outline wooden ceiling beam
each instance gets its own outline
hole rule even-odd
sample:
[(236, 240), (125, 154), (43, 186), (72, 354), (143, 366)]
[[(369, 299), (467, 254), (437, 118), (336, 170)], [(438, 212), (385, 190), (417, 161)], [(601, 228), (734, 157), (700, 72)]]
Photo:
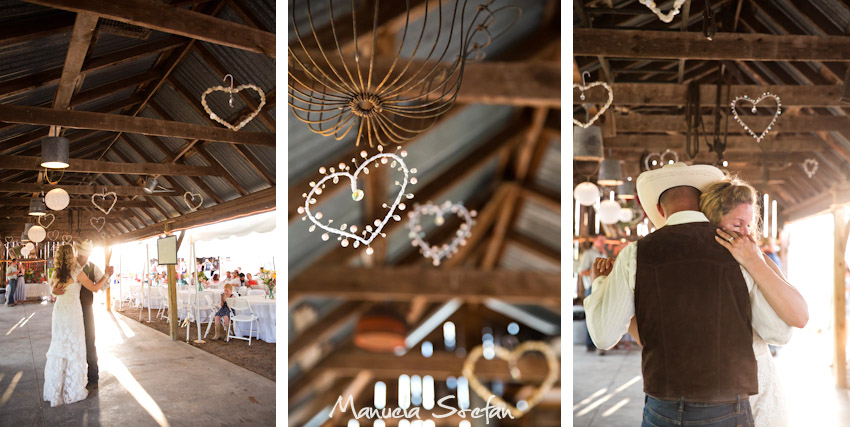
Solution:
[[(0, 205), (9, 206), (29, 206), (31, 197), (0, 197)], [(150, 206), (145, 202), (127, 200), (129, 201), (121, 201), (116, 204), (115, 208), (136, 207), (142, 208)], [(69, 207), (74, 208), (85, 207), (87, 208), (92, 206), (91, 201), (86, 199), (70, 199)]]
[(111, 114), (77, 111), (61, 111), (38, 107), (20, 106), (4, 104), (0, 106), (0, 121), (27, 124), (51, 126), (59, 126), (78, 129), (87, 129), (116, 132), (124, 132), (148, 135), (174, 137), (189, 139), (197, 139), (274, 147), (275, 143), (274, 134), (255, 132), (236, 132), (226, 129), (180, 122), (133, 117)]
[[(806, 115), (808, 116), (780, 116), (768, 136), (760, 144), (770, 144), (770, 140), (775, 137), (777, 133), (783, 132), (804, 133), (824, 131), (850, 132), (850, 117), (840, 116)], [(630, 114), (619, 116), (617, 122), (618, 132), (679, 132), (683, 133), (687, 132), (687, 126), (681, 115), (652, 115)], [(746, 116), (741, 119), (752, 128), (759, 132), (767, 127), (773, 116)], [(746, 132), (742, 127), (733, 122), (729, 127), (730, 134), (738, 134)], [(706, 128), (714, 128), (714, 116), (704, 115), (703, 118)]]
[(305, 330), (300, 332), (288, 345), (288, 357), (290, 365), (298, 361), (305, 350), (326, 341), (344, 325), (356, 319), (375, 304), (369, 301), (364, 302), (358, 301), (346, 301)]
[(30, 2), (44, 6), (76, 12), (91, 13), (106, 18), (163, 32), (266, 55), (274, 58), (276, 45), (275, 34), (200, 13), (175, 7), (152, 0), (126, 0), (119, 2), (105, 2), (98, 0), (27, 0)]
[[(203, 176), (210, 175), (217, 176), (221, 173), (214, 168), (203, 166), (179, 165), (171, 165), (155, 163), (119, 163), (103, 161), (76, 159), (70, 159), (70, 165), (65, 172), (148, 175), (185, 176)], [(0, 169), (32, 170), (36, 171), (44, 169), (40, 166), (41, 158), (34, 156), (22, 156), (0, 155)]]
[(320, 268), (313, 268), (290, 281), (288, 289), (290, 300), (306, 296), (329, 297), (344, 297), (354, 300), (407, 300), (418, 295), (433, 300), (446, 300), (457, 297), (472, 302), (482, 302), (488, 298), (497, 297), (510, 302), (539, 304), (541, 300), (560, 301), (560, 275), (523, 271), (488, 271), (461, 269), (435, 269), (414, 267), (394, 268), (383, 268), (379, 267), (367, 269), (324, 266)]
[(73, 94), (82, 82), (83, 75), (81, 73), (83, 64), (92, 42), (93, 35), (99, 18), (95, 15), (87, 13), (78, 13), (75, 21), (66, 55), (63, 69), (55, 95), (54, 99), (53, 108), (61, 110), (68, 108)]
[(31, 183), (17, 183), (5, 182), (0, 185), (0, 193), (9, 192), (15, 193), (20, 192), (46, 192), (55, 188), (61, 188), (65, 190), (70, 194), (87, 195), (99, 194), (105, 187), (107, 192), (113, 192), (120, 196), (147, 196), (152, 197), (183, 196), (175, 191), (152, 194), (145, 193), (143, 187), (121, 186), (81, 185), (55, 185)]
[[(763, 147), (756, 143), (754, 139), (747, 135), (728, 135), (726, 153), (759, 153), (763, 150), (782, 152), (794, 151), (799, 152), (822, 152), (829, 151), (830, 147), (821, 139), (812, 135), (797, 135), (780, 134), (768, 136), (762, 143)], [(686, 135), (664, 134), (629, 134), (620, 132), (616, 137), (606, 138), (604, 142), (604, 148), (623, 153), (639, 153), (645, 150), (651, 152), (663, 152), (666, 148), (684, 154), (686, 142)], [(730, 122), (730, 127), (737, 124)], [(706, 147), (702, 144), (701, 151)]]
[[(783, 107), (797, 106), (804, 107), (842, 107), (846, 105), (841, 102), (841, 86), (831, 85), (804, 86), (799, 85), (732, 85), (729, 90), (730, 95), (748, 94), (754, 98), (765, 92), (777, 94), (781, 97)], [(613, 105), (662, 106), (685, 106), (687, 99), (688, 85), (656, 83), (614, 83), (612, 90), (615, 95)], [(603, 104), (607, 99), (607, 92), (601, 89), (586, 91), (584, 101), (580, 100), (578, 90), (574, 88), (573, 105), (579, 105), (585, 103)], [(714, 107), (716, 103), (716, 85), (700, 85), (700, 96), (701, 106), (708, 107)], [(726, 97), (727, 90), (723, 89), (721, 96), (721, 105), (728, 105), (731, 100)]]
[(701, 33), (628, 30), (610, 30), (575, 28), (573, 34), (574, 56), (609, 56), (627, 58), (685, 59), (752, 61), (821, 61), (842, 62), (850, 60), (844, 53), (844, 48), (850, 41), (849, 37), (839, 36), (782, 35), (765, 34), (717, 33), (713, 40), (707, 40)]

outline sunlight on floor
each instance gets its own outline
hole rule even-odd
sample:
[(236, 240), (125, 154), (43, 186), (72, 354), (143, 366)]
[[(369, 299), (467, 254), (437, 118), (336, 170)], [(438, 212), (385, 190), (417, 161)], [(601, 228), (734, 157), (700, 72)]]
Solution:
[[(612, 392), (602, 397), (575, 414), (576, 417), (580, 417), (589, 413), (618, 394), (641, 380), (641, 376), (635, 376)], [(614, 413), (618, 409), (627, 403), (628, 403), (629, 399), (624, 399), (616, 404), (606, 412), (603, 416), (608, 416)], [(586, 402), (588, 402), (597, 396), (603, 393), (607, 389), (602, 389), (572, 408), (575, 410)]]
[(0, 407), (4, 406), (8, 402), (12, 395), (18, 383), (23, 375), (23, 371), (19, 371), (12, 379), (9, 385), (4, 393), (0, 399)]
[(139, 404), (154, 420), (160, 427), (166, 427), (170, 425), (167, 420), (164, 414), (158, 405), (118, 358), (114, 357), (109, 351), (100, 354), (99, 365), (101, 369), (108, 371), (115, 376), (118, 381), (131, 395)]
[(33, 317), (35, 313), (32, 313), (28, 318), (26, 317), (21, 317), (21, 319), (7, 331), (5, 335), (7, 336), (11, 334), (17, 327), (21, 327), (26, 324), (26, 322)]

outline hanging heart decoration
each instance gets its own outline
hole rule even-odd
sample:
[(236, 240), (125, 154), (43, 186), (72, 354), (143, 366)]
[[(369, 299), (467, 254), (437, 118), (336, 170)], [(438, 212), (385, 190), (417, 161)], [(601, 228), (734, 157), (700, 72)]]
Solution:
[(666, 14), (661, 11), (653, 0), (639, 0), (639, 3), (643, 4), (649, 8), (662, 22), (669, 23), (673, 20), (676, 15), (680, 13), (681, 9), (684, 4), (686, 0), (677, 0), (675, 1), (672, 9)]
[[(234, 88), (232, 87), (217, 86), (207, 89), (202, 95), (201, 102), (205, 111), (208, 113), (211, 119), (234, 131), (238, 131), (256, 117), (266, 103), (265, 95), (262, 89), (255, 85), (251, 84), (244, 84)], [(231, 124), (212, 111), (207, 103), (206, 98), (208, 94), (219, 91), (233, 95), (245, 89), (250, 89), (255, 91), (259, 94), (260, 102), (256, 109), (254, 110), (239, 123), (235, 125)]]
[(117, 194), (114, 192), (107, 192), (105, 190), (101, 193), (93, 194), (91, 200), (94, 206), (105, 214), (108, 215), (111, 211), (117, 202)]
[(46, 229), (48, 228), (54, 223), (55, 219), (55, 215), (49, 213), (38, 217), (37, 222), (40, 226)]
[(651, 170), (660, 168), (667, 164), (676, 163), (679, 161), (678, 155), (674, 150), (667, 149), (662, 153), (655, 152), (653, 153), (649, 153), (644, 159), (645, 170)]
[[(773, 126), (781, 113), (781, 102), (778, 96), (769, 92), (766, 92), (757, 99), (753, 100), (746, 95), (736, 97), (731, 103), (731, 108), (734, 119), (759, 143), (766, 136)], [(736, 104), (740, 101), (748, 102), (753, 104), (751, 111), (754, 115), (757, 111), (757, 104), (766, 98), (773, 98), (778, 106), (776, 112), (766, 128), (760, 135), (756, 135), (749, 126), (745, 124), (739, 116), (738, 113)]]
[(60, 232), (57, 230), (52, 230), (47, 233), (47, 238), (52, 241), (54, 241), (58, 240), (60, 236)]
[(587, 128), (590, 126), (604, 114), (613, 102), (613, 92), (610, 86), (606, 82), (598, 81), (585, 85), (576, 83), (572, 84), (574, 89), (579, 89), (580, 93), (580, 99), (584, 101), (585, 97), (584, 92), (594, 87), (601, 86), (606, 89), (608, 93), (608, 97), (606, 102), (590, 120), (586, 124), (573, 117), (573, 121), (575, 125), (583, 128)]
[(12, 243), (15, 239), (15, 237), (11, 236), (5, 236), (5, 242), (8, 243)]
[[(311, 221), (310, 232), (315, 231), (317, 227), (325, 231), (321, 238), (326, 241), (330, 239), (330, 234), (336, 234), (342, 247), (346, 247), (353, 242), (352, 246), (357, 249), (360, 245), (367, 246), (366, 253), (370, 255), (374, 252), (370, 246), (371, 242), (378, 236), (386, 237), (382, 230), (390, 220), (401, 221), (401, 216), (395, 213), (396, 209), (404, 211), (405, 207), (402, 198), (413, 199), (413, 193), (405, 193), (408, 184), (412, 185), (417, 183), (417, 178), (409, 176), (416, 173), (416, 169), (408, 169), (403, 159), (407, 155), (406, 151), (401, 151), (398, 155), (393, 153), (383, 153), (383, 146), (378, 146), (379, 154), (372, 156), (358, 166), (355, 159), (351, 159), (356, 167), (354, 173), (350, 173), (352, 167), (340, 162), (338, 171), (333, 167), (329, 168), (321, 167), (318, 172), (326, 175), (318, 182), (310, 182), (311, 189), (309, 193), (301, 194), (305, 199), (305, 206), (299, 206), (297, 210), (299, 214), (306, 214), (302, 219)], [(358, 226), (343, 224), (338, 228), (333, 228), (333, 220), (328, 220), (326, 224), (320, 221), (324, 215), (320, 212), (312, 213), (311, 206), (316, 204), (316, 196), (321, 194), (329, 181), (337, 185), (341, 179), (348, 179), (351, 190), (352, 199), (357, 202), (362, 201), (366, 193), (357, 187), (357, 179), (361, 174), (368, 174), (370, 167), (374, 169), (389, 162), (390, 167), (396, 169), (404, 174), (403, 180), (394, 182), (399, 189), (391, 205), (382, 204), (388, 211), (383, 219), (375, 219), (373, 223), (365, 226), (358, 236)], [(359, 154), (365, 159), (369, 156), (365, 150)]]
[(529, 341), (521, 344), (512, 351), (500, 346), (489, 347), (494, 350), (495, 357), (508, 362), (512, 378), (521, 379), (521, 373), (517, 366), (517, 362), (525, 353), (534, 352), (539, 352), (544, 355), (548, 365), (548, 373), (544, 380), (531, 394), (524, 402), (524, 406), (518, 403), (516, 407), (506, 402), (481, 383), (475, 374), (474, 370), (476, 362), (484, 355), (484, 347), (480, 345), (470, 351), (463, 365), (462, 374), (469, 380), (469, 385), (477, 395), (485, 401), (492, 400), (497, 407), (505, 407), (516, 418), (520, 418), (538, 404), (558, 380), (560, 367), (559, 358), (548, 343), (537, 341)]
[(196, 211), (202, 206), (203, 202), (203, 196), (198, 193), (193, 193), (188, 191), (183, 194), (184, 201), (188, 207), (192, 212)]
[(67, 234), (66, 234), (62, 236), (62, 241), (64, 244), (68, 244), (72, 242), (73, 238), (71, 235)]
[(90, 223), (99, 233), (103, 229), (106, 223), (106, 218), (104, 217), (94, 217), (90, 218)]
[(804, 171), (810, 179), (814, 176), (817, 171), (819, 167), (819, 164), (817, 160), (813, 158), (809, 158), (802, 162), (802, 167)]
[[(423, 256), (432, 260), (434, 266), (439, 266), (442, 259), (447, 259), (457, 252), (459, 247), (466, 244), (466, 240), (471, 234), (470, 230), (475, 223), (473, 218), (477, 215), (475, 211), (469, 211), (461, 204), (447, 201), (440, 205), (436, 205), (430, 202), (423, 205), (415, 205), (413, 210), (408, 214), (409, 220), (408, 227), (412, 245), (419, 248)], [(424, 240), (425, 233), (420, 222), (423, 215), (435, 215), (434, 223), (438, 226), (442, 226), (445, 222), (445, 214), (455, 214), (464, 221), (456, 232), (450, 242), (439, 247), (433, 246)]]

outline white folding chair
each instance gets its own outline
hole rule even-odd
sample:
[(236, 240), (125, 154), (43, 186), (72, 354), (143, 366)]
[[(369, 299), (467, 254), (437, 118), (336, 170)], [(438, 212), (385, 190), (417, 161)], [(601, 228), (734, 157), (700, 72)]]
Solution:
[(248, 296), (257, 295), (264, 296), (266, 292), (260, 289), (249, 289), (247, 293)]
[(206, 317), (206, 320), (199, 320), (199, 322), (204, 323), (208, 323), (208, 327), (207, 327), (203, 337), (206, 338), (209, 332), (211, 325), (214, 324), (215, 316), (217, 309), (212, 300), (210, 293), (199, 293), (199, 301), (197, 307), (196, 307), (199, 313), (200, 318), (200, 319), (204, 319), (204, 315), (200, 313), (207, 310), (208, 314)]
[(168, 298), (167, 291), (166, 287), (162, 286), (159, 286), (151, 288), (152, 292), (150, 304), (154, 301), (157, 301), (159, 304), (159, 308), (157, 314), (157, 318), (167, 318), (168, 316), (167, 309), (168, 311)]
[(241, 296), (246, 296), (248, 292), (248, 288), (245, 286), (240, 286), (238, 289), (237, 293)]
[[(253, 327), (255, 321), (257, 324), (257, 334), (259, 334), (259, 329), (260, 327), (257, 315), (255, 315), (248, 301), (243, 298), (229, 298), (227, 301), (228, 306), (234, 313), (231, 317), (228, 326), (226, 342), (232, 337), (233, 338), (248, 340), (250, 346), (252, 337), (254, 332)], [(235, 333), (235, 328), (231, 328), (234, 322), (249, 323), (249, 333), (247, 338), (230, 333), (232, 329)]]

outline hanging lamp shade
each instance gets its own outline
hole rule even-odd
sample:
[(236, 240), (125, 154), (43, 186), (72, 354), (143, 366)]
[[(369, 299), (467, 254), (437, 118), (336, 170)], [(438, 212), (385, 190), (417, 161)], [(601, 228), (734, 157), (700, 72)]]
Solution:
[(621, 161), (615, 159), (607, 158), (602, 161), (600, 166), (597, 184), (603, 186), (618, 186), (624, 183), (623, 182), (621, 167)]
[(40, 197), (36, 196), (31, 199), (29, 211), (29, 215), (36, 216), (42, 216), (46, 214), (46, 208), (44, 202)]
[(636, 189), (634, 181), (625, 181), (618, 186), (617, 194), (617, 198), (624, 200), (630, 200), (635, 199)]
[(143, 191), (148, 194), (153, 194), (156, 187), (158, 183), (157, 179), (153, 177), (148, 177), (145, 181), (145, 185)]
[(595, 205), (600, 199), (600, 192), (598, 187), (594, 184), (590, 182), (583, 182), (576, 186), (573, 193), (575, 198), (581, 205), (586, 206)]
[(397, 347), (404, 347), (408, 328), (404, 318), (389, 305), (379, 305), (369, 310), (360, 317), (355, 325), (354, 344), (358, 347), (365, 350), (378, 353), (393, 353)]
[(32, 228), (35, 224), (33, 223), (25, 223), (25, 228), (21, 236), (21, 241), (28, 242), (29, 240), (28, 233), (31, 227)]
[(69, 205), (70, 199), (69, 195), (65, 189), (61, 188), (54, 188), (46, 193), (44, 201), (48, 208), (55, 211), (59, 211), (65, 209)]
[(69, 167), (69, 138), (54, 136), (56, 137), (46, 137), (42, 139), (42, 147), (41, 166), (46, 168), (55, 169), (61, 169)]
[(591, 126), (584, 128), (578, 126), (574, 126), (573, 156), (574, 160), (581, 161), (594, 161), (598, 162), (603, 160), (603, 150), (602, 129), (598, 126)]

